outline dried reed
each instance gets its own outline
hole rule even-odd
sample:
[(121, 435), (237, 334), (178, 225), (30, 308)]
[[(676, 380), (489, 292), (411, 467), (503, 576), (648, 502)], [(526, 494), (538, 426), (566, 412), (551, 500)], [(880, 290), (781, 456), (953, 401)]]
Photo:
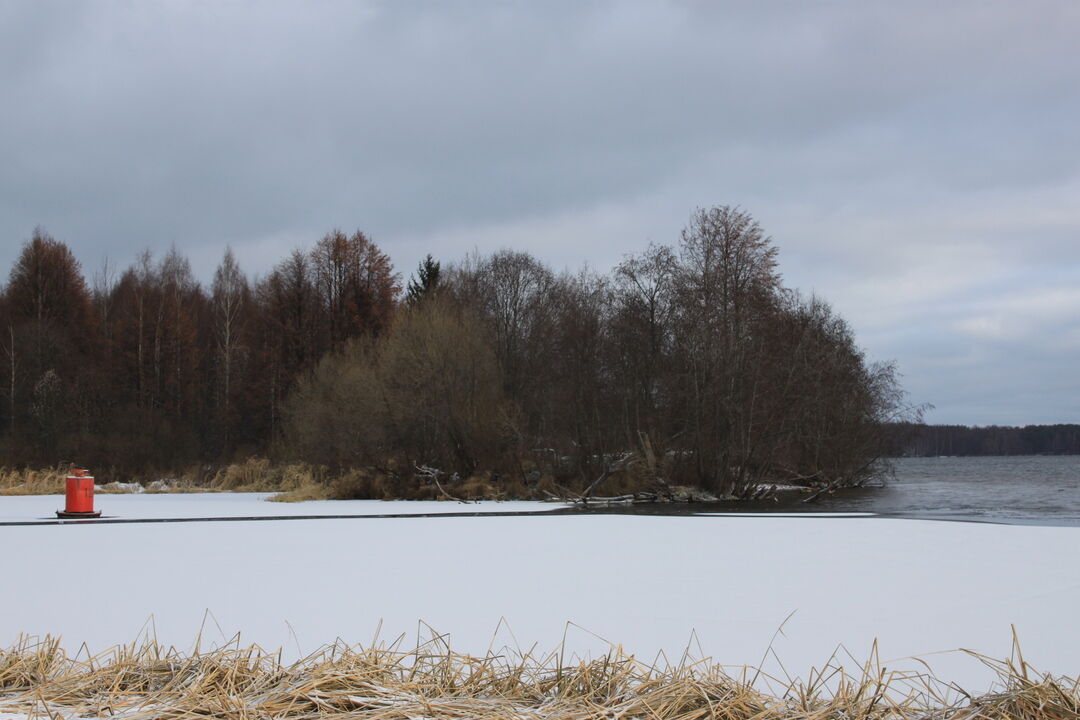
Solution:
[[(58, 469), (38, 470), (31, 469), (15, 470), (0, 469), (0, 496), (29, 495), (63, 495), (66, 491), (66, 478), (70, 470), (62, 467)], [(99, 480), (94, 491), (99, 494), (171, 493), (178, 492), (202, 492), (202, 489), (168, 480), (157, 480), (144, 485), (138, 482), (114, 482), (103, 483)]]
[(780, 691), (759, 689), (763, 674), (748, 668), (737, 677), (706, 661), (681, 661), (676, 667), (644, 664), (616, 649), (596, 660), (564, 662), (561, 653), (539, 656), (510, 649), (480, 657), (455, 653), (440, 640), (405, 651), (398, 644), (358, 649), (337, 643), (295, 663), (283, 665), (280, 654), (240, 645), (238, 638), (225, 647), (183, 653), (150, 641), (117, 647), (93, 657), (83, 650), (70, 657), (55, 639), (22, 637), (12, 648), (0, 652), (0, 713), (21, 713), (29, 717), (220, 718), (333, 719), (351, 717), (390, 720), (429, 718), (592, 720), (646, 718), (662, 720), (842, 720), (893, 720), (919, 718), (949, 720), (1074, 720), (1080, 716), (1080, 681), (1035, 674), (1016, 650), (1012, 659), (998, 662), (978, 657), (998, 672), (998, 684), (991, 692), (972, 696), (926, 675), (888, 673), (871, 662), (852, 676), (833, 663), (806, 682), (779, 683)]
[(318, 494), (325, 498), (324, 490), (317, 493), (312, 490), (323, 487), (327, 484), (327, 471), (325, 467), (303, 463), (275, 464), (265, 458), (253, 457), (241, 462), (231, 464), (219, 470), (209, 483), (209, 487), (218, 490), (245, 492), (276, 492), (287, 493), (295, 491), (305, 492), (311, 496), (302, 499), (320, 499), (314, 496)]
[(0, 469), (0, 495), (38, 495), (61, 494), (65, 493), (65, 479), (68, 473), (66, 468), (56, 468), (54, 469)]

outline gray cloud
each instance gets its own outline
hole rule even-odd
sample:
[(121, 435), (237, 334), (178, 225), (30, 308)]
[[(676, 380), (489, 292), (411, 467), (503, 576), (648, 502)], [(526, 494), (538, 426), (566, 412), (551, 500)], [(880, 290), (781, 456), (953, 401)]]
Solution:
[(250, 274), (265, 272), (293, 246), (310, 242), (333, 226), (368, 230), (406, 273), (427, 251), (451, 260), (474, 248), (524, 247), (558, 266), (607, 268), (650, 240), (673, 242), (692, 206), (731, 203), (750, 209), (777, 241), (787, 282), (824, 295), (853, 323), (871, 358), (896, 358), (915, 399), (936, 404), (931, 420), (986, 423), (1076, 420), (1079, 316), (1073, 290), (1080, 286), (1080, 63), (1074, 61), (1080, 6), (1069, 2), (971, 2), (735, 4), (689, 2), (427, 3), (8, 3), (0, 11), (0, 267), (8, 267), (37, 223), (70, 245), (89, 271), (105, 256), (124, 265), (145, 247), (161, 255), (172, 243), (189, 255), (200, 277), (207, 278), (229, 242)]

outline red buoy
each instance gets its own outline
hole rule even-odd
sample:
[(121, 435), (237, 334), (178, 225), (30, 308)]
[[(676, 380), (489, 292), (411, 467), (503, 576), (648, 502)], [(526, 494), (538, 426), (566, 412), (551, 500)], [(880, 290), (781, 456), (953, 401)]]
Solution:
[(57, 511), (57, 516), (63, 518), (91, 518), (100, 517), (101, 511), (94, 511), (94, 478), (88, 474), (87, 470), (73, 468), (70, 475), (66, 479), (66, 505), (64, 511)]

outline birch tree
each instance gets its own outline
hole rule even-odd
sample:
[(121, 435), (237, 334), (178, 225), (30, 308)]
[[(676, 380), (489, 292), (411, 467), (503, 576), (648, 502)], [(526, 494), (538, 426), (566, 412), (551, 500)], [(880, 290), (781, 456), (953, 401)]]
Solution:
[(244, 339), (246, 308), (249, 301), (249, 287), (246, 279), (240, 270), (231, 248), (226, 248), (223, 258), (215, 272), (211, 290), (219, 385), (219, 422), (223, 432), (223, 445), (228, 448), (232, 421), (234, 376), (237, 371), (238, 360), (246, 350)]

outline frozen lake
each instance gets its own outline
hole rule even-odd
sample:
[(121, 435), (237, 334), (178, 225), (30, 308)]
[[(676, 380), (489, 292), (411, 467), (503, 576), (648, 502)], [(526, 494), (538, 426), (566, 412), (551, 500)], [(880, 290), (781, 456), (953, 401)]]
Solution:
[[(95, 499), (95, 509), (100, 510), (104, 520), (220, 518), (247, 518), (274, 516), (360, 516), (385, 515), (466, 514), (546, 512), (563, 507), (557, 504), (525, 501), (466, 503), (443, 501), (390, 502), (377, 500), (313, 501), (298, 503), (264, 502), (275, 493), (206, 493), (148, 494), (98, 494)], [(56, 522), (55, 511), (64, 507), (64, 496), (0, 496), (0, 523), (31, 523), (39, 521)]]
[[(61, 634), (72, 651), (85, 641), (93, 650), (131, 641), (149, 626), (161, 642), (187, 647), (202, 627), (205, 644), (241, 633), (244, 640), (299, 656), (339, 637), (350, 643), (370, 643), (376, 632), (387, 642), (404, 633), (414, 642), (421, 622), (449, 636), (455, 648), (474, 653), (505, 645), (552, 650), (565, 638), (568, 651), (597, 654), (610, 640), (649, 660), (661, 650), (675, 661), (687, 647), (727, 665), (759, 664), (779, 627), (773, 649), (790, 674), (804, 676), (842, 645), (859, 661), (865, 660), (876, 637), (882, 661), (923, 655), (943, 677), (981, 689), (991, 676), (978, 662), (957, 653), (927, 655), (964, 647), (1002, 658), (1010, 653), (1010, 624), (1019, 630), (1026, 657), (1039, 669), (1075, 676), (1080, 669), (1080, 627), (1074, 620), (1080, 597), (1080, 528), (862, 517), (536, 515), (447, 517), (0, 527), (0, 543), (6, 549), (0, 603), (0, 645), (9, 646), (20, 632)], [(107, 513), (165, 517), (275, 514), (414, 513), (418, 511), (505, 510), (512, 504), (391, 503), (381, 502), (286, 504), (262, 502), (256, 495), (193, 495), (100, 496), (97, 504)], [(2, 497), (0, 517), (45, 517), (61, 498)], [(550, 505), (522, 503), (524, 511)], [(781, 675), (774, 658), (764, 664)]]

